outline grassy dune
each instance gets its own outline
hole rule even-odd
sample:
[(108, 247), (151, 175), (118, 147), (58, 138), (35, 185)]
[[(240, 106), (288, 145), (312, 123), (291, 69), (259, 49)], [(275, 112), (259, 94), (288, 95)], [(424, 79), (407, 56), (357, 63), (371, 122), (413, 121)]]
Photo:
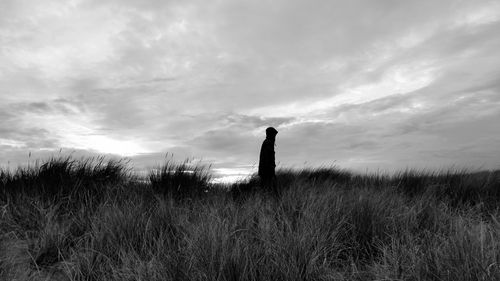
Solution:
[(255, 179), (226, 188), (209, 183), (210, 175), (207, 168), (169, 162), (149, 175), (151, 183), (136, 181), (124, 163), (94, 159), (76, 160), (56, 159), (12, 172), (0, 170), (0, 280), (454, 280), (500, 280), (500, 171), (472, 173), (465, 171), (440, 172), (406, 171), (393, 175), (361, 175), (333, 168), (297, 171), (284, 169), (278, 173), (279, 196), (271, 195), (260, 189)]

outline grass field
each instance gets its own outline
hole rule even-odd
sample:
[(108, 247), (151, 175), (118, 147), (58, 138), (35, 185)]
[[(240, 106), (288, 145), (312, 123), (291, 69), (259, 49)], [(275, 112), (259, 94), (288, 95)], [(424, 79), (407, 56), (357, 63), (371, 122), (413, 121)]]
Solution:
[(260, 189), (256, 179), (230, 186), (210, 184), (210, 170), (206, 167), (169, 162), (149, 175), (150, 182), (137, 181), (124, 162), (107, 161), (103, 158), (76, 160), (69, 158), (60, 158), (12, 171), (0, 170), (0, 280), (453, 280), (500, 280), (500, 171), (471, 172), (463, 171), (403, 171), (394, 175), (358, 174), (332, 167), (307, 170), (281, 170), (277, 175), (279, 195), (270, 194)]

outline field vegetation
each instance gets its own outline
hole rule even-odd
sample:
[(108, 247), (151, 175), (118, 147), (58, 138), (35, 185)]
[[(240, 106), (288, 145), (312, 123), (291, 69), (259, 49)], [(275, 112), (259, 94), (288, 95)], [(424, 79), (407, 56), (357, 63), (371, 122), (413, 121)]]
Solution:
[(333, 167), (301, 170), (282, 169), (277, 173), (278, 194), (271, 194), (260, 188), (257, 179), (225, 186), (211, 183), (209, 167), (167, 161), (163, 166), (151, 171), (147, 182), (136, 178), (126, 162), (97, 159), (56, 158), (12, 171), (0, 169), (0, 280), (451, 280), (500, 280), (500, 171), (469, 172), (464, 170), (448, 171), (420, 171), (406, 170), (393, 175), (377, 174), (359, 174)]

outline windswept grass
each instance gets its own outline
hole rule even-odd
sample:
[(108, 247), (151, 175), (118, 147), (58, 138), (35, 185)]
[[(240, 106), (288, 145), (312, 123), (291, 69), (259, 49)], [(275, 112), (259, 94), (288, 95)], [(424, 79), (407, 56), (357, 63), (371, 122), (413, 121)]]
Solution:
[(180, 164), (176, 163), (171, 159), (167, 159), (164, 164), (149, 173), (149, 179), (152, 187), (155, 192), (172, 197), (177, 199), (200, 196), (208, 191), (210, 181), (212, 177), (210, 171), (210, 167), (199, 163), (192, 163), (192, 161), (186, 160)]
[[(86, 180), (70, 177), (69, 182), (83, 182), (78, 187), (97, 186), (104, 192), (84, 197), (47, 197), (36, 191), (36, 176), (30, 185), (17, 182), (15, 186), (33, 186), (25, 189), (5, 189), (0, 204), (0, 280), (451, 280), (500, 280), (500, 213), (497, 205), (500, 176), (498, 172), (469, 173), (465, 171), (439, 173), (407, 171), (394, 175), (361, 175), (333, 168), (300, 171), (286, 170), (278, 172), (279, 197), (270, 197), (260, 189), (255, 179), (233, 186), (243, 192), (227, 191), (209, 185), (208, 168), (167, 162), (162, 168), (151, 172), (151, 183), (142, 183), (124, 179), (106, 181), (102, 174), (87, 174)], [(68, 169), (59, 169), (63, 175), (68, 175)], [(68, 200), (75, 205), (71, 208), (66, 207)], [(15, 178), (16, 174), (9, 174), (7, 179)]]
[(20, 195), (39, 196), (45, 198), (57, 198), (85, 193), (103, 193), (102, 186), (117, 184), (129, 178), (130, 176), (125, 164), (121, 161), (107, 160), (103, 157), (76, 160), (69, 157), (61, 157), (59, 158), (52, 158), (41, 164), (37, 162), (33, 165), (25, 167), (20, 167), (13, 172), (6, 170), (0, 170), (0, 196), (4, 199), (10, 195)]

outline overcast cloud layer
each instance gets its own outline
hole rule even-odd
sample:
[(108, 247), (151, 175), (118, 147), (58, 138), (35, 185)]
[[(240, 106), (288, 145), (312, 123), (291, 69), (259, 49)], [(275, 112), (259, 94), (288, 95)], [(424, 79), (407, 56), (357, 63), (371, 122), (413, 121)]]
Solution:
[(391, 170), (409, 167), (451, 167), (500, 168), (500, 1), (400, 0), (304, 1), (291, 0), (253, 1), (226, 0), (208, 1), (121, 0), (109, 1), (86, 0), (53, 1), (1, 0), (0, 6), (0, 164), (26, 163), (30, 150), (34, 157), (43, 157), (61, 149), (82, 154), (110, 154), (131, 157), (135, 166), (145, 167), (159, 163), (167, 151), (178, 157), (202, 157), (213, 164), (219, 174), (232, 175), (249, 173), (258, 160), (258, 153), (266, 126), (275, 126), (278, 130), (276, 153), (280, 165), (299, 167), (336, 164), (346, 168)]

